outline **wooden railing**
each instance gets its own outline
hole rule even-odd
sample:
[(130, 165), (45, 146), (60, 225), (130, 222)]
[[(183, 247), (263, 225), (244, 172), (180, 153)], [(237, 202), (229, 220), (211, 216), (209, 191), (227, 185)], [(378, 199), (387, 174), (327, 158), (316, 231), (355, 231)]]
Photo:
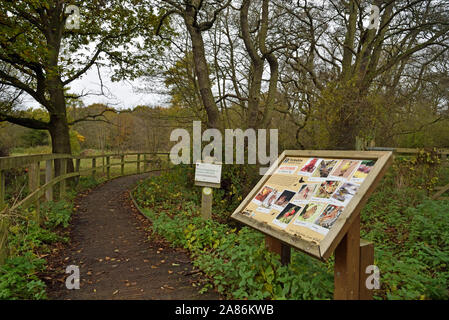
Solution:
[[(5, 259), (6, 253), (5, 249), (8, 231), (8, 216), (20, 209), (27, 209), (35, 204), (35, 220), (39, 222), (40, 218), (39, 208), (41, 200), (45, 197), (45, 201), (54, 201), (54, 187), (59, 184), (59, 199), (63, 198), (66, 192), (68, 179), (77, 178), (88, 175), (95, 177), (100, 170), (102, 170), (106, 179), (111, 179), (111, 167), (116, 166), (120, 166), (120, 172), (119, 176), (125, 176), (125, 164), (136, 164), (135, 171), (131, 174), (138, 174), (148, 172), (149, 170), (162, 169), (162, 164), (169, 162), (161, 159), (160, 156), (169, 158), (169, 153), (155, 152), (157, 153), (137, 152), (139, 153), (106, 154), (87, 156), (74, 156), (66, 154), (50, 154), (23, 156), (7, 157), (0, 157), (0, 264)], [(6, 193), (5, 174), (7, 170), (27, 167), (29, 194), (23, 199), (8, 207), (5, 199)], [(41, 163), (45, 163), (45, 177), (44, 182), (41, 186)], [(68, 161), (74, 162), (74, 172), (67, 173)], [(83, 159), (91, 162), (90, 168), (82, 168), (81, 163)], [(58, 164), (60, 174), (55, 177), (55, 168)], [(120, 162), (114, 163), (110, 161), (114, 158), (120, 158)], [(102, 159), (102, 166), (97, 166), (97, 159)], [(126, 157), (134, 156), (138, 160), (127, 160)]]
[[(366, 150), (379, 151), (392, 151), (396, 155), (416, 155), (424, 149), (404, 148), (396, 148), (374, 147), (370, 147)], [(443, 186), (439, 186), (435, 188), (436, 192), (431, 198), (435, 200), (449, 200), (449, 197), (443, 197), (443, 194), (449, 191), (449, 184)], [(437, 148), (436, 150), (438, 155), (440, 156), (441, 161), (443, 165), (449, 165), (449, 149)]]

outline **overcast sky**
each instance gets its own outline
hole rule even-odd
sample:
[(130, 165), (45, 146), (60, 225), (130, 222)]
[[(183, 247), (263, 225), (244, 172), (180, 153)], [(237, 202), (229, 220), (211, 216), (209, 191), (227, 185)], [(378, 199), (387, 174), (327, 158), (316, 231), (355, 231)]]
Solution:
[[(143, 82), (139, 81), (129, 82), (131, 81), (111, 82), (107, 72), (102, 69), (102, 78), (106, 96), (91, 95), (81, 98), (85, 106), (95, 103), (102, 103), (119, 109), (130, 108), (140, 105), (155, 106), (167, 105), (167, 101), (168, 97), (159, 94), (149, 93), (143, 93), (135, 89), (143, 86)], [(97, 69), (93, 67), (80, 79), (78, 79), (71, 83), (71, 93), (78, 94), (89, 92), (101, 93), (101, 86), (98, 76)], [(23, 106), (26, 108), (31, 107), (35, 108), (40, 106), (33, 98), (30, 97), (23, 100)], [(146, 85), (151, 87), (152, 84), (147, 82)]]

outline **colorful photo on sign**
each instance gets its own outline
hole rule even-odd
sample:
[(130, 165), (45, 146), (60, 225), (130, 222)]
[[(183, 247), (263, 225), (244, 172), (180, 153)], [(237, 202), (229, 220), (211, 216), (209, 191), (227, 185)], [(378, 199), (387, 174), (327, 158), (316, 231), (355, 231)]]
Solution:
[(319, 164), (315, 170), (312, 174), (310, 180), (327, 178), (332, 170), (337, 165), (338, 161), (339, 160), (323, 160), (319, 162)]
[(359, 165), (361, 161), (357, 160), (343, 160), (335, 169), (331, 174), (330, 176), (331, 178), (348, 179), (350, 178), (352, 174)]
[(326, 204), (322, 203), (315, 202), (311, 202), (304, 206), (304, 208), (298, 216), (295, 221), (295, 225), (296, 224), (302, 225), (301, 222), (305, 222), (314, 221), (319, 214), (320, 214)]
[(300, 170), (298, 173), (299, 174), (309, 176), (312, 174), (317, 167), (320, 159), (316, 158), (312, 158), (307, 161), (307, 162)]
[(330, 229), (342, 212), (344, 208), (343, 206), (329, 205), (328, 205), (319, 216), (315, 223), (317, 225), (327, 229)]
[(318, 186), (318, 184), (302, 184), (297, 194), (293, 197), (291, 202), (295, 203), (299, 203), (310, 200), (315, 191)]
[(366, 177), (374, 166), (375, 162), (374, 160), (363, 160), (354, 175), (352, 179), (353, 180), (356, 182), (362, 182)]
[(332, 199), (337, 201), (341, 203), (342, 205), (346, 205), (352, 198), (356, 193), (360, 186), (356, 184), (352, 183), (345, 183), (332, 195)]
[(274, 219), (273, 223), (274, 223), (281, 226), (281, 227), (285, 227), (290, 223), (297, 213), (301, 211), (302, 207), (289, 203), (279, 215)]
[(261, 205), (263, 201), (267, 198), (274, 189), (270, 187), (266, 186), (265, 185), (262, 189), (256, 196), (253, 200), (253, 202), (259, 205)]
[(281, 194), (277, 189), (273, 189), (273, 190), (265, 199), (261, 204), (262, 205), (255, 210), (261, 212), (266, 213), (270, 213), (270, 212), (275, 201)]
[(314, 195), (314, 198), (321, 199), (329, 199), (334, 192), (336, 191), (339, 186), (341, 182), (339, 181), (333, 180), (329, 180), (320, 184), (316, 191)]
[(275, 209), (279, 211), (282, 211), (287, 205), (293, 197), (295, 194), (295, 192), (287, 190), (284, 190), (277, 200), (276, 200), (272, 206)]

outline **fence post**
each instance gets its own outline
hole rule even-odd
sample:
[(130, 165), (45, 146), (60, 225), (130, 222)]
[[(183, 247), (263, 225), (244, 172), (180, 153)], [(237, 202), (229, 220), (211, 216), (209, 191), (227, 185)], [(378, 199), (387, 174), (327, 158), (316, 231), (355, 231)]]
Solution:
[(125, 155), (121, 155), (121, 176), (125, 175), (124, 174), (124, 170), (125, 162), (124, 164), (125, 160)]
[(147, 155), (148, 154), (144, 154), (144, 172), (147, 172), (148, 170)]
[(106, 168), (107, 178), (109, 181), (110, 177), (110, 156), (107, 156), (106, 159), (106, 163), (107, 167)]
[(3, 170), (0, 170), (0, 210), (1, 212), (6, 205), (5, 200), (6, 189), (5, 191), (5, 174)]
[[(38, 189), (40, 185), (40, 164), (39, 162), (35, 162), (30, 165), (28, 173), (29, 185), (29, 189), (30, 193), (31, 193)], [(38, 198), (35, 203), (36, 211), (35, 217), (35, 221), (40, 224), (40, 202), (39, 198)]]
[[(46, 160), (46, 164), (45, 181), (46, 184), (50, 182), (53, 178), (53, 160)], [(53, 201), (53, 189), (52, 187), (47, 189), (45, 194), (47, 203), (49, 201)]]
[[(7, 256), (7, 249), (6, 245), (8, 233), (8, 221), (6, 217), (1, 217), (0, 215), (0, 265), (4, 263)], [(0, 214), (5, 207), (6, 207), (5, 198), (5, 174), (3, 170), (0, 170)]]
[(103, 154), (102, 159), (102, 172), (104, 176), (105, 173), (105, 158)]
[[(59, 184), (60, 189), (59, 196), (60, 200), (62, 200), (65, 195), (66, 189), (66, 179), (63, 179)], [(61, 166), (61, 176), (66, 174), (67, 172), (67, 159), (62, 159), (60, 160)]]
[(137, 154), (137, 174), (140, 174), (140, 154)]
[(96, 157), (92, 158), (92, 170), (93, 168), (92, 173), (92, 177), (95, 178), (96, 170), (95, 171), (96, 165), (96, 158), (94, 158)]

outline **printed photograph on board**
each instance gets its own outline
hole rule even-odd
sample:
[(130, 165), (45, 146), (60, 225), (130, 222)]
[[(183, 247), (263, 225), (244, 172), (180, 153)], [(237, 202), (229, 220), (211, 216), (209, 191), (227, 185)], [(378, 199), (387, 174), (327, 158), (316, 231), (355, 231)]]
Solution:
[(261, 204), (256, 210), (256, 211), (268, 214), (269, 213), (271, 212), (272, 206), (277, 198), (281, 195), (281, 192), (276, 189), (273, 189), (273, 190), (265, 199)]
[(314, 221), (323, 209), (325, 205), (324, 203), (312, 202), (310, 202), (304, 206), (304, 208), (298, 216), (295, 221), (295, 223), (298, 222), (305, 222)]
[(273, 205), (272, 205), (274, 209), (281, 211), (283, 210), (293, 197), (295, 194), (295, 192), (288, 190), (284, 190), (277, 200), (275, 201)]
[(279, 215), (275, 218), (276, 222), (280, 223), (284, 225), (288, 225), (295, 216), (297, 213), (301, 211), (302, 207), (289, 203)]
[(342, 212), (344, 208), (343, 206), (329, 205), (328, 205), (319, 216), (317, 220), (316, 219), (315, 224), (325, 228), (330, 229), (337, 219)]
[(313, 197), (315, 198), (328, 199), (331, 197), (331, 196), (337, 189), (341, 183), (340, 181), (333, 180), (329, 180), (320, 184), (315, 193)]
[(320, 159), (318, 158), (312, 158), (307, 161), (307, 162), (298, 172), (298, 174), (309, 176), (312, 174), (317, 167), (319, 163), (318, 163)]
[(266, 186), (265, 185), (262, 189), (256, 196), (253, 200), (253, 202), (259, 205), (267, 198), (274, 189), (270, 187)]
[(341, 162), (330, 175), (331, 179), (333, 177), (343, 179), (349, 179), (353, 173), (360, 163), (362, 161), (358, 160), (342, 160)]
[(359, 181), (360, 182), (364, 180), (374, 166), (375, 162), (374, 160), (363, 160), (360, 165), (354, 174), (353, 178), (351, 178), (355, 181)]
[(345, 206), (356, 193), (359, 188), (359, 185), (352, 183), (345, 183), (332, 195), (332, 199), (342, 203)]
[(327, 178), (338, 162), (338, 160), (320, 160), (319, 164), (311, 176), (311, 180), (315, 178)]
[(307, 201), (311, 199), (315, 191), (319, 184), (314, 183), (316, 184), (302, 184), (297, 194), (293, 197), (291, 202), (296, 203)]

